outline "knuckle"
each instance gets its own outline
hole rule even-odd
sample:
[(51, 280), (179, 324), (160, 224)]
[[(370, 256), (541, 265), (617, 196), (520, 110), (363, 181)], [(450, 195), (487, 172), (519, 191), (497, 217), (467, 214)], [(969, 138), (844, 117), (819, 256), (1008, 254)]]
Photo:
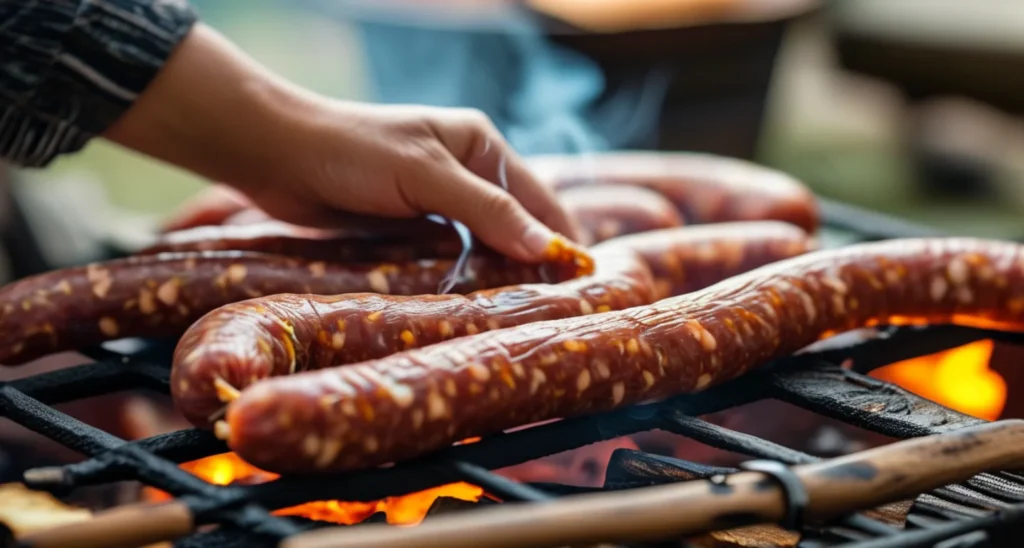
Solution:
[(496, 213), (504, 213), (513, 212), (519, 205), (517, 201), (510, 195), (504, 192), (498, 191), (489, 191), (485, 197), (482, 204), (484, 210), (488, 212)]
[(434, 138), (426, 138), (416, 139), (407, 146), (403, 148), (402, 156), (413, 166), (418, 169), (428, 168), (436, 165), (440, 163), (450, 161), (451, 157), (450, 153), (443, 143)]
[(480, 131), (489, 131), (494, 128), (493, 122), (489, 116), (481, 110), (474, 108), (462, 108), (459, 113), (460, 117), (465, 121), (466, 125)]

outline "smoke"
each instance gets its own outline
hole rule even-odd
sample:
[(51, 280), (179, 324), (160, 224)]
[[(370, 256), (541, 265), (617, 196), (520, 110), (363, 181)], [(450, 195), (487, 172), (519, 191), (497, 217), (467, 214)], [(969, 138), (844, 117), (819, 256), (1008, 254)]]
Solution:
[(481, 15), (468, 6), (454, 11), (431, 4), (406, 3), (399, 9), (394, 2), (303, 0), (305, 7), (354, 24), (360, 33), (375, 102), (476, 108), (486, 113), (517, 151), (524, 156), (540, 154), (584, 154), (624, 148), (654, 148), (658, 117), (672, 73), (659, 68), (613, 91), (608, 88), (602, 69), (590, 58), (548, 41), (534, 15), (512, 2)]

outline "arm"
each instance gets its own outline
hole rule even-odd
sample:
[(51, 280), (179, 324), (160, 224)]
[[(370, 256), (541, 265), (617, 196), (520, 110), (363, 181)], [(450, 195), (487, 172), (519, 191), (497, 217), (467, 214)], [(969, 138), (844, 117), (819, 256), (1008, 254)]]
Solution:
[(184, 2), (172, 0), (0, 0), (0, 157), (19, 166), (45, 167), (59, 155), (80, 150), (91, 138), (104, 132), (128, 109), (146, 88), (175, 48), (194, 25), (196, 17)]
[(332, 226), (340, 217), (353, 214), (405, 218), (434, 213), (465, 223), (485, 244), (526, 263), (542, 261), (556, 231), (577, 239), (578, 229), (557, 202), (552, 190), (536, 180), (484, 114), (472, 110), (370, 105), (334, 100), (295, 86), (261, 66), (212, 29), (198, 22), (183, 0), (34, 0), (0, 0), (0, 71), (0, 105), (6, 117), (0, 132), (0, 156), (24, 166), (44, 166), (58, 155), (80, 149), (91, 137), (100, 136), (123, 146), (236, 188), (270, 215), (287, 222), (309, 226)]

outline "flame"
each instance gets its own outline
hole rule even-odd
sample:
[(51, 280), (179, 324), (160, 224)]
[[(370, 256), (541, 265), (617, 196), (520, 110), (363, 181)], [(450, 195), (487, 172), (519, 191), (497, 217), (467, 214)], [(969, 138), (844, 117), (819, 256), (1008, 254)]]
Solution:
[(994, 346), (992, 340), (982, 340), (943, 352), (898, 362), (872, 372), (874, 377), (894, 383), (918, 395), (963, 413), (987, 420), (999, 419), (1006, 402), (1007, 386), (1001, 375), (988, 367)]
[[(478, 501), (483, 494), (483, 489), (467, 483), (459, 482), (401, 496), (370, 502), (317, 501), (276, 511), (275, 516), (299, 516), (311, 519), (347, 525), (361, 522), (378, 512), (385, 512), (389, 524), (414, 525), (421, 522), (436, 499), (446, 497), (473, 502)], [(183, 469), (211, 483), (218, 485), (264, 483), (275, 479), (279, 476), (254, 467), (233, 453), (225, 453), (182, 464)], [(145, 495), (148, 500), (155, 501), (166, 500), (171, 497), (163, 491), (147, 488)]]

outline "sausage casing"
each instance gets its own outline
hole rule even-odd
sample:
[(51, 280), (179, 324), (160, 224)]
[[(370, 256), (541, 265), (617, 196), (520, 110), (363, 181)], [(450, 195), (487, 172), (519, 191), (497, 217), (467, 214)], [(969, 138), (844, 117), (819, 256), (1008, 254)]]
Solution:
[(816, 252), (778, 262), (726, 280), (701, 291), (625, 310), (555, 321), (539, 322), (458, 339), (368, 362), (267, 380), (247, 389), (228, 408), (223, 434), (232, 450), (257, 467), (283, 473), (350, 470), (404, 460), (447, 447), (456, 440), (491, 434), (519, 425), (604, 411), (632, 404), (700, 391), (802, 348), (829, 334), (907, 316), (924, 321), (963, 323), (965, 317), (1016, 330), (1024, 329), (1024, 247), (1014, 243), (957, 238), (897, 240)]
[[(456, 264), (450, 260), (425, 260), (396, 263), (343, 265), (249, 252), (221, 251), (144, 255), (58, 270), (22, 279), (0, 288), (0, 364), (17, 365), (47, 354), (84, 347), (126, 337), (178, 335), (207, 312), (230, 303), (266, 295), (285, 293), (335, 294), (370, 292), (397, 295), (435, 294)], [(551, 262), (529, 265), (490, 255), (469, 258), (463, 278), (456, 281), (455, 292), (466, 292), (521, 283), (557, 282), (571, 279), (592, 270), (592, 257), (578, 258), (573, 247), (552, 249)]]
[(771, 263), (806, 253), (817, 248), (817, 242), (797, 226), (777, 221), (723, 223), (690, 226), (684, 229), (666, 229), (615, 238), (614, 243), (638, 252), (648, 265), (654, 278), (657, 300), (699, 290), (731, 277)]
[(641, 187), (621, 185), (591, 185), (593, 186), (569, 188), (558, 193), (557, 197), (559, 201), (584, 232), (586, 242), (593, 244), (628, 234), (636, 234), (684, 225), (684, 220), (673, 203), (658, 193)]
[(772, 262), (808, 251), (810, 238), (798, 228), (780, 223), (752, 223), (761, 229), (742, 233), (728, 226), (670, 229), (610, 240), (591, 248), (598, 267), (593, 275), (555, 284), (530, 284), (483, 290), (466, 295), (400, 297), (362, 294), (330, 296), (276, 295), (232, 304), (215, 310), (190, 327), (176, 347), (172, 376), (172, 394), (178, 407), (196, 426), (210, 427), (209, 418), (224, 407), (218, 387), (239, 390), (267, 377), (385, 357), (394, 353), (484, 331), (649, 304), (660, 298), (647, 261), (668, 261), (680, 271), (666, 272), (668, 287), (685, 291), (702, 288), (696, 283), (712, 283), (708, 275), (674, 278), (679, 273), (704, 268), (725, 278), (759, 265), (751, 261)]
[[(315, 261), (344, 262), (395, 262), (422, 259), (446, 259), (459, 257), (464, 245), (452, 228), (425, 221), (416, 224), (417, 229), (408, 235), (363, 233), (343, 229), (335, 230), (314, 229), (271, 221), (241, 225), (205, 226), (163, 234), (155, 243), (134, 253), (134, 255), (150, 255), (162, 253), (201, 251), (248, 251), (287, 256)], [(480, 248), (483, 253), (495, 253), (486, 248)]]
[(387, 296), (361, 293), (330, 296), (283, 294), (240, 302), (215, 310), (188, 328), (176, 347), (172, 370), (172, 393), (177, 407), (194, 425), (210, 427), (209, 418), (225, 406), (218, 396), (221, 388), (241, 389), (268, 377), (368, 360), (462, 336), (547, 319), (566, 318), (603, 310), (616, 310), (654, 302), (653, 283), (645, 263), (637, 254), (622, 248), (594, 249), (597, 269), (593, 275), (554, 284), (526, 284), (477, 291), (466, 295)]
[(527, 162), (536, 175), (559, 191), (573, 187), (598, 184), (633, 185), (653, 190), (671, 201), (689, 224), (701, 224), (736, 221), (777, 220), (793, 224), (809, 232), (817, 230), (819, 214), (815, 197), (802, 183), (783, 173), (742, 160), (700, 153), (682, 152), (677, 153), (639, 151), (635, 152), (615, 152), (578, 156), (545, 155), (527, 158)]

